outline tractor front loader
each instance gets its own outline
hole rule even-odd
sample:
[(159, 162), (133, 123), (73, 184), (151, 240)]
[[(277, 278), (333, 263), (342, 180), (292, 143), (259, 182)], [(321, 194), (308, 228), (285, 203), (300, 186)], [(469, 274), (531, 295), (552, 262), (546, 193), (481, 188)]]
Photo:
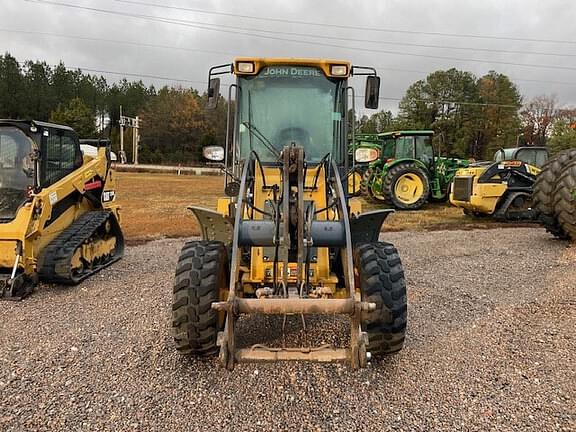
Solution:
[(38, 282), (76, 284), (119, 259), (123, 254), (124, 242), (119, 223), (119, 207), (115, 201), (115, 182), (111, 166), (109, 145), (96, 145), (91, 155), (83, 153), (76, 133), (69, 127), (37, 121), (0, 120), (0, 298), (19, 299), (31, 293)]
[[(238, 362), (296, 360), (349, 362), (354, 367), (365, 366), (370, 356), (395, 352), (403, 347), (407, 313), (406, 287), (400, 257), (393, 244), (378, 241), (382, 224), (392, 210), (383, 210), (361, 214), (359, 201), (349, 197), (348, 182), (354, 167), (348, 165), (348, 101), (353, 101), (353, 89), (346, 84), (351, 75), (367, 75), (366, 108), (377, 108), (379, 79), (372, 68), (352, 67), (348, 62), (323, 60), (240, 58), (229, 64), (210, 69), (209, 106), (218, 100), (219, 79), (213, 76), (224, 73), (235, 73), (238, 82), (230, 87), (229, 99), (234, 98), (233, 133), (224, 149), (212, 148), (204, 155), (223, 162), (227, 198), (219, 199), (217, 211), (190, 207), (202, 226), (203, 240), (188, 242), (182, 249), (176, 272), (173, 299), (173, 334), (177, 349), (184, 354), (209, 355), (218, 353), (221, 365), (231, 370)], [(236, 329), (239, 316), (252, 314), (301, 315), (303, 322), (307, 315), (347, 315), (350, 319), (349, 346), (338, 348), (329, 346), (307, 347), (255, 345), (239, 349)]]

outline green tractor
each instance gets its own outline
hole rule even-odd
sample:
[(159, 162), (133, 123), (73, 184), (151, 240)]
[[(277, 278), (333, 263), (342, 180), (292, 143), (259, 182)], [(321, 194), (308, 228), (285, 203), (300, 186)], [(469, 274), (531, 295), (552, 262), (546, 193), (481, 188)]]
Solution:
[(374, 202), (385, 203), (395, 208), (403, 210), (415, 210), (420, 208), (430, 199), (441, 201), (447, 199), (449, 192), (449, 187), (457, 170), (468, 166), (470, 161), (437, 156), (432, 145), (432, 139), (434, 132), (430, 130), (419, 130), (413, 131), (407, 130), (377, 134), (381, 141), (380, 151), (360, 151), (361, 147), (356, 148), (355, 159), (357, 164), (370, 162), (369, 168), (364, 172), (361, 183), (361, 193), (368, 199)]

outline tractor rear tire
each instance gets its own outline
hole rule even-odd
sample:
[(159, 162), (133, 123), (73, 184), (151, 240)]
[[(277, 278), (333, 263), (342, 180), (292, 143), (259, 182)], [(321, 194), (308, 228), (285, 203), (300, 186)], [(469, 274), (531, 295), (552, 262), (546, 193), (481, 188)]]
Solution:
[(362, 196), (368, 199), (370, 199), (371, 191), (369, 186), (372, 176), (374, 172), (373, 168), (368, 168), (364, 173), (362, 177), (361, 185), (360, 190)]
[(576, 149), (570, 149), (562, 152), (544, 164), (540, 173), (537, 177), (534, 187), (533, 200), (533, 206), (538, 213), (538, 218), (548, 232), (559, 238), (564, 239), (568, 237), (566, 233), (559, 224), (555, 214), (554, 205), (554, 199), (553, 195), (559, 178), (567, 165), (572, 161), (576, 160)]
[(362, 301), (377, 303), (376, 311), (365, 314), (362, 323), (362, 330), (368, 334), (368, 351), (375, 356), (393, 353), (402, 349), (404, 342), (407, 323), (407, 298), (405, 278), (399, 254), (394, 246), (390, 243), (376, 242), (362, 245), (356, 248), (354, 255), (356, 274), (361, 293)]
[[(384, 196), (387, 202), (397, 209), (406, 210), (416, 210), (422, 207), (428, 201), (430, 194), (430, 185), (428, 177), (425, 171), (414, 162), (403, 162), (390, 168), (384, 180), (383, 189)], [(403, 177), (414, 183), (421, 182), (421, 191), (416, 190), (414, 193), (420, 196), (416, 195), (410, 200), (402, 200), (398, 195), (397, 184)]]
[(177, 350), (183, 354), (201, 356), (210, 356), (218, 353), (217, 340), (218, 331), (223, 329), (223, 317), (211, 308), (212, 303), (218, 301), (221, 297), (223, 292), (228, 290), (229, 269), (227, 249), (222, 242), (212, 241), (192, 241), (186, 243), (182, 249), (177, 265), (173, 293), (172, 320), (172, 332)]
[(573, 161), (566, 167), (558, 179), (554, 193), (554, 211), (557, 217), (558, 224), (566, 235), (566, 237), (576, 241), (576, 161)]
[(375, 195), (372, 190), (372, 184), (376, 175), (379, 175), (380, 171), (376, 171), (372, 168), (368, 168), (365, 172), (362, 178), (361, 187), (361, 195), (368, 201), (375, 204), (380, 204), (384, 202), (384, 198), (379, 196)]

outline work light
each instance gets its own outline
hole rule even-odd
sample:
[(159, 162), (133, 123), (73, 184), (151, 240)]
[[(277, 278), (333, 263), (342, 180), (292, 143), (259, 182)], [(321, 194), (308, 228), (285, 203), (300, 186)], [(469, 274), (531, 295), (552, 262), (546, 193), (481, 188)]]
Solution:
[(255, 66), (253, 62), (239, 62), (236, 64), (237, 72), (241, 73), (245, 73), (249, 74), (254, 73), (255, 69)]
[(377, 149), (367, 148), (360, 148), (355, 150), (355, 161), (357, 162), (364, 163), (371, 162), (379, 158), (379, 152)]
[(217, 146), (208, 146), (203, 149), (203, 155), (207, 160), (219, 162), (224, 160), (225, 156), (225, 152), (223, 147)]
[(336, 76), (346, 76), (348, 72), (348, 67), (345, 65), (331, 65), (330, 67), (330, 71), (331, 75)]

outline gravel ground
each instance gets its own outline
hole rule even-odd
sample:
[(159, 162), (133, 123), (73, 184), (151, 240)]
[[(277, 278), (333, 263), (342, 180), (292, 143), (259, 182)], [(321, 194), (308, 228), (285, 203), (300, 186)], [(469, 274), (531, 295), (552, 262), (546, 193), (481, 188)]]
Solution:
[[(168, 333), (172, 276), (182, 240), (164, 240), (128, 248), (125, 259), (78, 287), (42, 287), (32, 297), (20, 303), (0, 302), (0, 431), (56, 430), (141, 431), (364, 430), (369, 431), (490, 430), (576, 430), (575, 325), (576, 248), (552, 239), (540, 229), (512, 228), (495, 230), (389, 234), (385, 238), (396, 243), (403, 258), (409, 289), (409, 328), (406, 348), (401, 353), (372, 363), (365, 370), (353, 371), (344, 365), (284, 363), (239, 365), (232, 373), (219, 369), (215, 360), (189, 360), (176, 353)], [(280, 329), (274, 319), (243, 320), (241, 330), (247, 341), (269, 340)], [(328, 319), (308, 323), (314, 338), (338, 343), (346, 337), (346, 327), (340, 320)], [(292, 336), (298, 334), (298, 321), (290, 323)]]

